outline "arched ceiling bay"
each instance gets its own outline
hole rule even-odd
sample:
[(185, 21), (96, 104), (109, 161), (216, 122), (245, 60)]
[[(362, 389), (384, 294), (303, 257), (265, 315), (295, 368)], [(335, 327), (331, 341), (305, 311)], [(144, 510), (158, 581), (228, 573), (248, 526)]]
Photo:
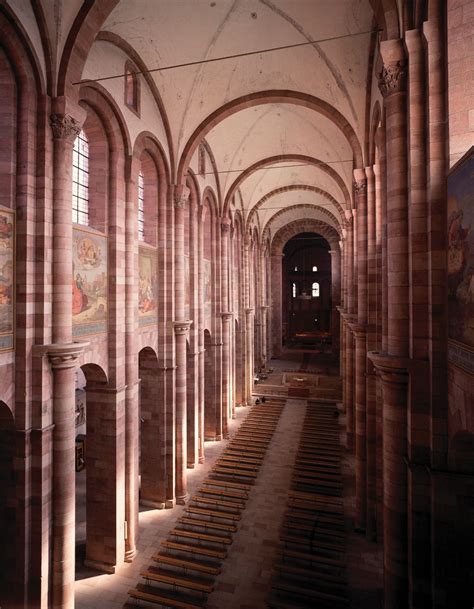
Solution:
[(152, 74), (163, 100), (173, 132), (173, 138), (178, 158), (192, 133), (210, 114), (230, 100), (265, 90), (294, 90), (318, 97), (328, 103), (346, 118), (361, 142), (364, 134), (365, 90), (370, 41), (370, 34), (350, 36), (330, 41), (326, 39), (371, 30), (373, 14), (368, 0), (187, 0), (162, 1), (136, 0), (122, 0), (108, 17), (102, 29), (121, 36), (140, 54), (148, 68), (162, 67), (314, 40), (321, 42), (295, 48), (156, 72)]

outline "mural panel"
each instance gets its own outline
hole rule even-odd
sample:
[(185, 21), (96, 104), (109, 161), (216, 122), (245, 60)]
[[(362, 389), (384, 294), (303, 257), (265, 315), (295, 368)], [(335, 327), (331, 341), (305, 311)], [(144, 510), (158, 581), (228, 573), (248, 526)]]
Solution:
[(211, 288), (212, 274), (211, 261), (207, 259), (203, 259), (203, 272), (204, 276), (203, 281), (204, 286), (203, 291), (204, 316), (205, 324), (209, 327), (211, 319), (211, 309), (212, 295)]
[(14, 215), (11, 211), (0, 210), (0, 350), (8, 350), (13, 349), (14, 343), (14, 319), (13, 315), (14, 307), (14, 274), (15, 228)]
[(448, 321), (450, 343), (448, 352), (449, 360), (473, 372), (474, 346), (474, 147), (453, 167), (448, 178)]
[(156, 251), (154, 248), (140, 247), (139, 252), (139, 325), (143, 326), (155, 324), (157, 320), (157, 309), (158, 287), (157, 268)]
[(108, 248), (107, 237), (83, 229), (73, 228), (73, 272), (72, 283), (73, 301), (72, 306), (73, 336), (82, 336), (107, 332), (108, 294), (107, 275), (108, 267)]

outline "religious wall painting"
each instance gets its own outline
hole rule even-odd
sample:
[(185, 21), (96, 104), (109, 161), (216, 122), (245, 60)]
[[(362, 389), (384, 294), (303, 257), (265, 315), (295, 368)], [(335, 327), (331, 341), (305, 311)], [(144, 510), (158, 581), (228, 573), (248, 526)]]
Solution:
[(184, 257), (184, 313), (185, 319), (190, 319), (190, 309), (191, 311), (190, 302), (191, 287), (190, 278), (190, 258), (187, 254)]
[(15, 220), (13, 212), (1, 209), (0, 212), (0, 351), (13, 349), (14, 343), (14, 303), (15, 281), (14, 271), (15, 249)]
[(139, 291), (138, 296), (139, 318), (139, 325), (143, 326), (155, 324), (157, 320), (157, 309), (158, 287), (156, 249), (142, 246), (139, 250)]
[(448, 195), (448, 254), (447, 266), (448, 270), (448, 332), (450, 343), (448, 352), (449, 360), (473, 372), (474, 348), (474, 146), (453, 168), (449, 174), (447, 187)]
[(212, 274), (211, 261), (207, 259), (203, 259), (203, 282), (204, 286), (203, 289), (204, 317), (206, 322), (210, 322), (211, 316), (212, 289)]
[(73, 262), (72, 291), (73, 301), (72, 308), (73, 336), (81, 336), (102, 333), (107, 331), (108, 300), (108, 283), (107, 279), (108, 265), (108, 245), (106, 236), (82, 229), (73, 228)]

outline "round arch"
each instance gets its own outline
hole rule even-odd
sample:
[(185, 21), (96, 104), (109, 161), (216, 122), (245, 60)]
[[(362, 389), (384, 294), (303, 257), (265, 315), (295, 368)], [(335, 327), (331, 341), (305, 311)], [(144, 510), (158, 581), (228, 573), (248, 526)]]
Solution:
[(178, 183), (184, 182), (184, 176), (199, 143), (212, 128), (229, 116), (243, 110), (257, 105), (285, 103), (293, 104), (311, 109), (329, 119), (343, 133), (353, 152), (355, 167), (363, 168), (363, 157), (360, 143), (351, 124), (342, 114), (327, 102), (306, 93), (288, 90), (267, 90), (240, 97), (229, 102), (213, 112), (206, 118), (202, 122), (195, 130), (188, 141), (184, 149), (178, 166), (177, 179)]
[(333, 179), (342, 192), (345, 200), (346, 209), (351, 209), (351, 199), (349, 191), (345, 183), (339, 174), (329, 165), (313, 157), (297, 154), (284, 154), (262, 159), (241, 172), (229, 188), (224, 201), (224, 214), (229, 207), (233, 196), (245, 179), (251, 175), (256, 171), (268, 165), (283, 162), (299, 162), (308, 164), (319, 168)]
[(335, 250), (339, 250), (339, 236), (337, 231), (324, 222), (307, 218), (294, 221), (281, 228), (274, 236), (271, 243), (272, 255), (282, 255), (285, 244), (294, 236), (300, 233), (311, 232), (317, 233), (324, 237), (328, 242), (331, 248)]
[[(300, 210), (309, 209), (316, 210), (320, 213), (328, 218), (331, 222), (335, 224), (338, 228), (334, 229), (340, 234), (342, 228), (339, 221), (337, 219), (332, 213), (327, 210), (323, 208), (318, 208), (317, 206), (309, 204), (296, 204), (298, 205), (293, 205), (279, 211), (272, 216), (267, 222), (263, 228), (262, 233), (264, 239), (267, 236), (271, 228), (272, 223), (276, 222), (276, 219), (284, 215), (293, 210)], [(327, 224), (332, 228), (332, 225)]]
[(313, 192), (322, 196), (335, 206), (339, 213), (343, 221), (345, 217), (344, 211), (340, 203), (328, 192), (315, 186), (304, 184), (297, 184), (295, 185), (289, 185), (272, 190), (261, 198), (251, 209), (247, 218), (247, 226), (249, 226), (253, 216), (268, 200), (277, 195), (288, 192), (300, 191), (306, 191)]

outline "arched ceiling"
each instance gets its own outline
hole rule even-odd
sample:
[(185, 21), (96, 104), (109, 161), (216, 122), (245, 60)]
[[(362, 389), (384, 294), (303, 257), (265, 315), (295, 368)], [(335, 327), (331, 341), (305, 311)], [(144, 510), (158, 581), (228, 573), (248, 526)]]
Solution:
[[(286, 216), (280, 210), (291, 206), (291, 222), (309, 206), (327, 211), (335, 221), (327, 225), (339, 230), (344, 223), (342, 210), (351, 206), (353, 167), (364, 167), (363, 154), (367, 128), (366, 121), (368, 72), (374, 43), (375, 11), (380, 25), (392, 0), (144, 0), (97, 0), (103, 11), (92, 20), (77, 0), (58, 4), (62, 27), (55, 34), (58, 63), (67, 37), (77, 27), (96, 40), (81, 60), (85, 62), (81, 79), (106, 77), (119, 74), (125, 57), (139, 58), (140, 69), (173, 68), (149, 73), (145, 79), (142, 75), (142, 113), (140, 117), (133, 116), (123, 103), (123, 78), (99, 82), (121, 104), (132, 139), (156, 122), (154, 132), (166, 150), (174, 182), (183, 181), (190, 162), (194, 168), (198, 142), (205, 138), (214, 159), (221, 190), (216, 196), (223, 206), (242, 208), (245, 220), (250, 219), (262, 229), (278, 214), (278, 227)], [(51, 0), (41, 0), (48, 24), (53, 20)], [(289, 45), (302, 45), (292, 48), (247, 55), (251, 52)], [(261, 200), (280, 189), (287, 189), (287, 193), (271, 195), (262, 205)], [(212, 62), (207, 60), (241, 54), (245, 55)], [(324, 213), (309, 216), (323, 219)], [(70, 56), (77, 57), (83, 47)]]
[[(222, 190), (221, 199), (226, 207), (231, 206), (238, 192), (242, 199), (244, 211), (261, 229), (284, 207), (292, 207), (291, 221), (308, 205), (330, 212), (332, 227), (340, 229), (344, 222), (341, 209), (349, 207), (353, 166), (361, 166), (365, 128), (366, 95), (371, 35), (363, 32), (373, 29), (374, 16), (369, 0), (179, 0), (173, 1), (121, 0), (109, 16), (101, 29), (122, 38), (136, 51), (149, 69), (311, 41), (320, 41), (300, 47), (155, 72), (152, 74), (171, 127), (174, 158), (184, 164), (184, 171), (197, 142), (205, 136), (214, 156)], [(284, 194), (275, 195), (259, 206), (263, 197), (281, 188), (290, 189)], [(317, 190), (289, 190), (296, 185), (303, 185)], [(279, 214), (279, 226), (286, 215)], [(325, 218), (324, 213), (309, 216)]]

